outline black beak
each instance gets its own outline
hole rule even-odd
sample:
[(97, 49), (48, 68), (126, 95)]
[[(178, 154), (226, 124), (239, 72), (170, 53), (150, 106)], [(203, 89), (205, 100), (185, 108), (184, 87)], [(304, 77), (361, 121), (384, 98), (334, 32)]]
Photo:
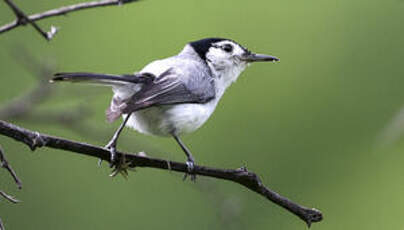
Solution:
[(241, 60), (248, 62), (275, 62), (280, 60), (280, 59), (274, 56), (262, 54), (250, 53), (248, 53), (244, 55), (243, 56), (242, 58), (241, 56)]

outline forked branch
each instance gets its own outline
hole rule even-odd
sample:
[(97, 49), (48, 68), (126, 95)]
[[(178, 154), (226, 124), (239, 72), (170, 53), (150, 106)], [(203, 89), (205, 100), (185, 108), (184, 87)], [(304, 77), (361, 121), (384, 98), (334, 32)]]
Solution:
[[(22, 187), (22, 183), (11, 166), (6, 159), (4, 153), (4, 152), (0, 145), (0, 167), (5, 168), (10, 174), (13, 178), (19, 189), (23, 188)], [(0, 196), (12, 203), (15, 203), (21, 202), (15, 198), (11, 195), (8, 194), (1, 190), (0, 191)], [(1, 219), (0, 220), (0, 230), (4, 230), (5, 229), (3, 223)]]
[[(15, 182), (17, 185), (18, 189), (21, 189), (22, 187), (22, 183), (13, 169), (6, 159), (4, 153), (4, 152), (0, 145), (0, 167), (1, 167), (7, 170), (13, 178)], [(4, 192), (0, 191), (0, 193), (3, 197), (8, 198), (12, 196), (7, 196)], [(16, 200), (10, 199), (9, 200), (13, 202), (13, 203), (17, 203), (12, 201), (14, 201)]]
[(69, 13), (76, 11), (98, 7), (108, 6), (113, 5), (120, 5), (137, 1), (138, 0), (104, 0), (88, 2), (75, 4), (54, 9), (46, 11), (41, 13), (35, 14), (28, 16), (15, 4), (10, 0), (4, 0), (7, 5), (11, 8), (16, 16), (16, 20), (13, 21), (0, 27), (0, 34), (11, 30), (18, 27), (18, 26), (30, 24), (47, 40), (51, 40), (57, 31), (57, 27), (52, 26), (49, 32), (44, 31), (34, 22), (46, 18), (57, 16), (66, 15)]
[[(314, 208), (307, 208), (296, 203), (282, 196), (263, 185), (259, 177), (254, 173), (249, 171), (244, 167), (237, 169), (221, 169), (195, 165), (195, 174), (210, 177), (222, 179), (235, 182), (242, 185), (251, 190), (261, 195), (291, 212), (306, 222), (309, 227), (312, 223), (322, 221), (322, 213)], [(98, 158), (106, 161), (110, 161), (110, 153), (107, 149), (89, 144), (52, 136), (31, 131), (0, 120), (0, 134), (12, 138), (17, 141), (22, 142), (29, 146), (32, 151), (39, 147), (45, 147), (64, 150)], [(143, 156), (140, 155), (117, 152), (118, 158), (122, 158), (123, 154), (125, 154), (125, 158), (128, 162), (130, 167), (146, 167), (167, 170), (171, 170), (184, 173), (188, 172), (186, 164), (177, 162)]]
[(52, 26), (50, 31), (48, 32), (43, 31), (35, 22), (35, 21), (30, 19), (22, 10), (17, 7), (18, 6), (11, 1), (13, 0), (4, 0), (7, 5), (11, 8), (14, 13), (16, 17), (16, 24), (19, 25), (23, 25), (30, 24), (47, 40), (51, 40), (56, 33), (57, 31), (56, 27)]

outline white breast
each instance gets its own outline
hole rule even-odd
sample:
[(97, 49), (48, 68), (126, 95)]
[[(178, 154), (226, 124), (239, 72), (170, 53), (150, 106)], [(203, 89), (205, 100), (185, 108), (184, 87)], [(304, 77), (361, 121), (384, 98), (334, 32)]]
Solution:
[(178, 135), (193, 132), (206, 122), (213, 112), (217, 103), (216, 99), (204, 105), (198, 104), (185, 104), (173, 105), (157, 106), (142, 110), (134, 113), (128, 121), (127, 126), (131, 127), (140, 132), (146, 134), (161, 136), (168, 136), (174, 134)]

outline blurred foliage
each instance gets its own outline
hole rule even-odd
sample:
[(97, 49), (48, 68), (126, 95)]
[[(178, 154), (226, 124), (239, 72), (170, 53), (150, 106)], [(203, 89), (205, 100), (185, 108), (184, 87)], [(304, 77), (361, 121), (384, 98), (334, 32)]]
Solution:
[[(120, 7), (108, 7), (84, 11), (40, 21), (40, 25), (45, 28), (55, 25), (62, 28), (52, 41), (46, 42), (32, 27), (22, 27), (0, 35), (0, 73), (1, 77), (0, 104), (7, 104), (12, 98), (30, 91), (38, 81), (10, 54), (18, 47), (26, 47), (38, 60), (58, 63), (57, 71), (88, 71), (112, 73), (126, 73), (138, 70), (153, 59), (175, 55), (188, 41), (215, 36), (231, 38), (254, 51), (276, 55), (282, 59), (279, 64), (256, 64), (247, 69), (226, 94), (209, 122), (196, 133), (187, 136), (183, 139), (191, 147), (198, 164), (235, 168), (245, 165), (262, 176), (264, 183), (284, 195), (304, 205), (322, 210), (325, 217), (323, 222), (313, 225), (312, 229), (403, 229), (404, 144), (402, 140), (382, 147), (378, 145), (381, 133), (404, 103), (403, 79), (404, 2), (400, 0), (375, 1), (321, 0), (304, 1), (178, 0), (145, 0)], [(40, 149), (31, 154), (27, 147), (1, 136), (0, 141), (10, 162), (24, 182), (22, 191), (17, 191), (6, 171), (0, 172), (1, 188), (17, 196), (23, 203), (15, 205), (0, 200), (0, 215), (8, 229), (267, 229), (305, 229), (304, 223), (293, 215), (235, 184), (200, 177), (196, 184), (181, 181), (179, 174), (150, 169), (139, 169), (126, 180), (122, 178), (109, 178), (106, 164), (98, 169), (95, 159), (49, 149)], [(51, 99), (36, 109), (68, 111), (78, 104), (85, 104), (95, 114), (81, 118), (101, 136), (91, 137), (62, 126), (18, 120), (19, 125), (44, 132), (101, 145), (106, 143), (118, 123), (106, 124), (103, 112), (108, 105), (111, 93), (108, 88), (68, 85), (58, 86)], [(119, 148), (131, 152), (145, 150), (149, 155), (184, 161), (184, 156), (173, 140), (146, 136), (125, 129)], [(30, 1), (14, 0), (26, 13), (34, 13), (80, 1)], [(0, 25), (15, 19), (12, 11), (0, 1)]]

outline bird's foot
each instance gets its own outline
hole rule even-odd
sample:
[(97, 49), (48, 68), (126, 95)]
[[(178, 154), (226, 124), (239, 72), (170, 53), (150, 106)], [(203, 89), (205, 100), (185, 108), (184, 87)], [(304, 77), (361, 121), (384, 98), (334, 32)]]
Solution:
[(190, 158), (186, 161), (187, 169), (188, 172), (184, 174), (183, 180), (185, 181), (189, 174), (191, 181), (196, 182), (196, 174), (194, 172), (195, 167), (195, 163), (193, 159), (191, 158)]
[(125, 178), (129, 177), (128, 176), (128, 170), (133, 169), (130, 165), (131, 165), (131, 162), (126, 160), (126, 158), (124, 154), (123, 153), (121, 157), (119, 157), (119, 160), (113, 163), (112, 167), (113, 169), (110, 175), (111, 177), (115, 177), (116, 175), (120, 174)]
[[(108, 150), (110, 153), (110, 167), (111, 169), (116, 162), (116, 142), (111, 141), (105, 146), (103, 147)], [(98, 166), (100, 167), (102, 163), (103, 160), (100, 158), (98, 161)]]
[[(133, 167), (131, 167), (131, 162), (126, 160), (125, 154), (121, 154), (121, 156), (117, 157), (116, 146), (116, 142), (112, 141), (111, 141), (103, 148), (107, 149), (110, 153), (110, 168), (112, 168), (112, 171), (110, 175), (112, 177), (114, 177), (119, 174), (126, 178), (128, 177), (128, 170), (133, 169)], [(103, 159), (99, 159), (98, 165), (101, 166), (102, 160)]]
[(108, 150), (110, 153), (110, 168), (111, 168), (115, 165), (120, 163), (118, 162), (117, 161), (116, 146), (116, 142), (114, 141), (110, 141), (104, 148)]
[[(116, 143), (115, 143), (111, 141), (105, 146), (104, 145), (104, 149), (108, 150), (110, 155), (110, 160), (109, 167), (112, 168), (115, 163), (116, 159)], [(98, 166), (101, 167), (102, 160), (101, 157), (98, 161)]]

